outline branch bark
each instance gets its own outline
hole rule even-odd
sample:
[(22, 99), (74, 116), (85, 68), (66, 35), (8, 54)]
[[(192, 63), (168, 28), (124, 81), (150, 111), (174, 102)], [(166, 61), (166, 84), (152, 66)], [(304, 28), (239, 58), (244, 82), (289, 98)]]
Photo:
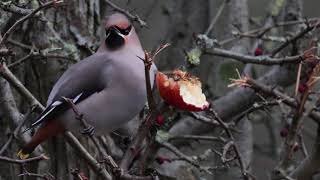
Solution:
[[(29, 92), (30, 91), (23, 86), (23, 85), (6, 66), (5, 64), (0, 64), (0, 75), (8, 81), (12, 86), (16, 88), (16, 89), (30, 104), (31, 105), (35, 105), (39, 108), (36, 109), (40, 112), (41, 112), (46, 108)], [(88, 157), (91, 156), (83, 146), (78, 142), (76, 137), (70, 132), (65, 132), (65, 136), (67, 140), (71, 145), (74, 149), (79, 150), (80, 156), (86, 160), (88, 161), (94, 171), (105, 179), (111, 179), (111, 177), (108, 172), (104, 171), (100, 171), (102, 170), (96, 165), (99, 164), (93, 157)], [(15, 113), (20, 113), (16, 109)]]
[(313, 152), (311, 153), (309, 157), (308, 157), (304, 160), (302, 162), (291, 174), (290, 176), (298, 180), (312, 180), (313, 175), (319, 170), (320, 166), (320, 127), (318, 123), (317, 133), (317, 137), (313, 148)]

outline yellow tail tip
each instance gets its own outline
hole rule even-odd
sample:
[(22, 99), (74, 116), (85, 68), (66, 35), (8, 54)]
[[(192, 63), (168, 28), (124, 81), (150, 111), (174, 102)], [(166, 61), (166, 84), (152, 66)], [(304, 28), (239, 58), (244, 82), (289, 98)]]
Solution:
[(28, 158), (30, 154), (26, 154), (21, 151), (23, 150), (20, 150), (17, 154), (18, 157), (23, 160)]

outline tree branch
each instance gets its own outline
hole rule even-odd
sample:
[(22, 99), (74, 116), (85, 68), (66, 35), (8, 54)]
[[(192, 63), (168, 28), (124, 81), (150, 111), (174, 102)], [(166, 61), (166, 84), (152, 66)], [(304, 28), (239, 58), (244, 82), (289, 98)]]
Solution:
[[(36, 108), (37, 106), (37, 112), (42, 112), (45, 108), (26, 88), (6, 66), (5, 64), (0, 64), (0, 75), (8, 81), (12, 86), (16, 88), (16, 89), (31, 105), (35, 105)], [(82, 158), (86, 159), (91, 166), (94, 171), (98, 174), (106, 179), (111, 179), (109, 174), (105, 171), (101, 171), (101, 169), (97, 165), (98, 163), (77, 140), (72, 133), (68, 132), (64, 134), (67, 140), (71, 145), (74, 149), (80, 150), (80, 154)], [(92, 158), (88, 158), (89, 155)]]
[(146, 27), (147, 25), (147, 23), (141, 19), (138, 15), (133, 15), (128, 11), (121, 8), (116, 5), (109, 0), (105, 0), (105, 2), (109, 5), (115, 10), (124, 14), (128, 17), (133, 21), (135, 21), (139, 23), (141, 27)]
[(25, 159), (26, 160), (14, 159), (2, 156), (0, 156), (0, 161), (11, 163), (18, 164), (23, 164), (27, 163), (40, 161), (42, 160), (46, 160), (50, 159), (48, 157), (44, 155), (41, 155), (36, 157)]
[(12, 32), (20, 25), (25, 21), (30, 18), (32, 17), (38, 12), (44, 9), (46, 9), (55, 6), (59, 5), (64, 2), (62, 1), (64, 0), (56, 1), (58, 0), (54, 0), (49, 2), (48, 2), (40, 6), (31, 12), (14, 23), (4, 34), (2, 40), (0, 40), (0, 48), (7, 39)]

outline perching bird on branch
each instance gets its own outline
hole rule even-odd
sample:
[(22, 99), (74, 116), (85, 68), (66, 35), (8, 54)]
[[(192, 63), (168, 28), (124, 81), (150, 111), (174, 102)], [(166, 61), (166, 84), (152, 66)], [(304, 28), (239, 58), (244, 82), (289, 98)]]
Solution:
[[(144, 57), (144, 53), (137, 35), (135, 29), (127, 18), (122, 14), (116, 13), (106, 18), (103, 28), (105, 29), (105, 35), (97, 52), (72, 66), (64, 73), (54, 86), (49, 96), (46, 108), (36, 121), (31, 125), (34, 127), (41, 124), (31, 140), (19, 151), (18, 156), (22, 159), (27, 158), (32, 151), (41, 143), (51, 137), (68, 130), (73, 131), (77, 131), (82, 128), (79, 120), (75, 118), (75, 114), (70, 105), (64, 98), (71, 99), (77, 109), (91, 126), (95, 128), (95, 133), (99, 134), (103, 133), (107, 133), (118, 128), (133, 118), (143, 107), (146, 102), (147, 96), (145, 82), (145, 77), (144, 62), (138, 57)], [(150, 73), (151, 85), (153, 85), (156, 68), (153, 63)]]

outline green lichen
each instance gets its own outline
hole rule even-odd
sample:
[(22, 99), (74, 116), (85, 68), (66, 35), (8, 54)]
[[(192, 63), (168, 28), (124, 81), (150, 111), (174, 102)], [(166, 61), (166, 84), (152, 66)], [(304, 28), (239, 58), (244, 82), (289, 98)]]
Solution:
[(276, 16), (278, 16), (281, 10), (284, 5), (284, 2), (286, 1), (282, 0), (276, 0), (274, 4), (271, 8), (271, 15), (275, 17)]
[(75, 45), (68, 43), (64, 43), (64, 49), (67, 54), (74, 59), (78, 59), (80, 58), (79, 56), (77, 47)]
[(187, 60), (190, 64), (195, 65), (199, 65), (200, 63), (200, 58), (202, 54), (202, 52), (200, 48), (198, 47), (192, 49), (188, 52), (187, 53)]
[(170, 137), (170, 134), (167, 132), (162, 130), (158, 130), (157, 132), (156, 139), (157, 142), (167, 142)]

